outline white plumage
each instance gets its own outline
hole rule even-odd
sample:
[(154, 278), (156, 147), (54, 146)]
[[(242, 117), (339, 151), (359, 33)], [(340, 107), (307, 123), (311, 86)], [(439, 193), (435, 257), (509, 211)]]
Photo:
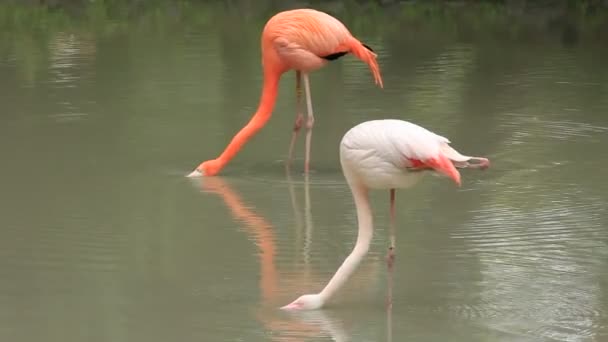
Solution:
[[(462, 155), (449, 146), (449, 140), (422, 127), (406, 121), (388, 119), (367, 121), (353, 127), (344, 136), (340, 144), (340, 160), (343, 172), (351, 189), (355, 202), (359, 227), (357, 241), (353, 250), (320, 293), (304, 295), (282, 308), (285, 309), (319, 309), (348, 279), (368, 251), (373, 232), (373, 221), (368, 195), (369, 189), (391, 189), (391, 226), (394, 227), (394, 192), (396, 188), (405, 188), (415, 184), (425, 173), (420, 170), (432, 170), (444, 174), (460, 186), (460, 175), (456, 168), (487, 168), (490, 162), (485, 158), (470, 157)], [(391, 246), (389, 250), (389, 269), (392, 263), (392, 254), (394, 247), (394, 234), (391, 230)], [(474, 164), (468, 163), (475, 160)]]
[(361, 182), (369, 188), (374, 189), (406, 188), (416, 183), (425, 173), (417, 170), (411, 160), (423, 161), (436, 157), (441, 153), (454, 162), (458, 168), (473, 157), (463, 156), (449, 146), (450, 141), (446, 138), (415, 124), (401, 120), (388, 119), (384, 120), (375, 120), (364, 122), (353, 127), (345, 134), (340, 144), (340, 160), (346, 177)]

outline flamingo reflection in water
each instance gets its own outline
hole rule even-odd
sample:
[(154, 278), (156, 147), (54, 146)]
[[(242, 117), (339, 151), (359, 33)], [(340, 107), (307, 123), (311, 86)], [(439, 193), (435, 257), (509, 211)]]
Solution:
[[(330, 335), (334, 341), (345, 341), (349, 340), (341, 320), (321, 310), (314, 311), (294, 312), (287, 315), (283, 312), (276, 309), (276, 304), (281, 301), (279, 288), (287, 289), (300, 287), (307, 284), (311, 286), (322, 279), (324, 275), (315, 275), (309, 264), (313, 228), (310, 202), (310, 187), (307, 175), (305, 175), (304, 188), (305, 197), (304, 216), (300, 214), (294, 183), (291, 177), (287, 172), (287, 183), (298, 230), (297, 236), (303, 235), (300, 231), (304, 228), (304, 242), (301, 238), (295, 238), (298, 243), (297, 248), (303, 251), (299, 264), (303, 264), (303, 271), (286, 277), (280, 277), (280, 272), (276, 264), (277, 248), (277, 238), (275, 232), (275, 227), (250, 204), (245, 203), (238, 192), (232, 186), (229, 180), (221, 176), (200, 178), (194, 178), (203, 192), (217, 194), (224, 201), (235, 221), (243, 222), (244, 230), (255, 243), (259, 249), (261, 305), (256, 308), (255, 315), (269, 331), (277, 332), (272, 335), (272, 341), (300, 341), (304, 338), (317, 338), (324, 335)], [(383, 261), (377, 260), (365, 265), (360, 271), (368, 276), (359, 278), (366, 282), (362, 287), (370, 287), (369, 281), (378, 278), (377, 274)], [(354, 278), (355, 287), (358, 280)], [(387, 336), (391, 336), (390, 329)]]

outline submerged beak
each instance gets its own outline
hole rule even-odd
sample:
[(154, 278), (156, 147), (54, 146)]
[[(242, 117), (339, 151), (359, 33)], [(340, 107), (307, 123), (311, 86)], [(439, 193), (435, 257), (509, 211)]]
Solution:
[(302, 305), (301, 304), (294, 301), (294, 302), (291, 303), (280, 308), (282, 310), (297, 310), (301, 309)]
[(191, 172), (191, 173), (186, 176), (187, 177), (191, 178), (196, 177), (202, 176), (204, 174), (197, 169), (195, 169), (195, 170)]
[(445, 175), (452, 179), (458, 186), (461, 186), (461, 179), (460, 174), (456, 168), (453, 163), (448, 157), (441, 153), (437, 157), (428, 159), (424, 161), (425, 164), (431, 167), (436, 171)]

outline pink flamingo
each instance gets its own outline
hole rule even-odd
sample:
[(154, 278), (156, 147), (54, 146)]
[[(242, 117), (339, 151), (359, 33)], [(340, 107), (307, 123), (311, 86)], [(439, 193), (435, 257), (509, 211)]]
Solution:
[[(414, 184), (425, 174), (425, 170), (434, 171), (449, 177), (460, 187), (461, 182), (460, 174), (456, 168), (489, 168), (489, 159), (464, 156), (449, 146), (449, 140), (415, 124), (399, 120), (374, 120), (361, 123), (349, 130), (344, 136), (340, 144), (340, 161), (344, 175), (352, 192), (357, 212), (358, 228), (357, 240), (353, 250), (320, 293), (303, 295), (282, 308), (289, 310), (310, 310), (322, 307), (330, 298), (346, 281), (354, 271), (368, 251), (373, 233), (372, 215), (368, 195), (369, 189), (390, 189), (391, 232), (388, 263), (390, 272), (394, 253), (394, 217), (395, 189), (409, 187)], [(468, 163), (475, 160), (474, 164)]]
[(314, 120), (310, 90), (309, 73), (322, 67), (329, 62), (350, 53), (369, 65), (376, 84), (383, 86), (380, 69), (376, 60), (376, 55), (371, 48), (357, 40), (339, 20), (325, 13), (311, 9), (297, 9), (278, 13), (268, 20), (264, 28), (261, 40), (262, 59), (264, 82), (258, 109), (248, 123), (233, 138), (229, 144), (218, 158), (202, 162), (189, 176), (213, 176), (219, 173), (238, 152), (270, 119), (277, 98), (279, 81), (282, 74), (290, 70), (296, 70), (296, 117), (289, 149), (288, 164), (292, 161), (294, 144), (303, 121), (301, 110), (301, 81), (303, 77), (308, 113), (307, 111), (305, 155), (305, 172), (308, 173), (310, 158), (311, 137)]

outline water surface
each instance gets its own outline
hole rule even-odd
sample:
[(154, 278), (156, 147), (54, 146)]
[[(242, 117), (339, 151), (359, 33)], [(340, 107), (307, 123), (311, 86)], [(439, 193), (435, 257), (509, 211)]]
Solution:
[[(98, 26), (59, 26), (45, 31), (24, 27), (3, 34), (0, 46), (0, 151), (2, 156), (0, 214), (0, 339), (8, 341), (356, 341), (584, 341), (608, 339), (608, 187), (606, 181), (608, 130), (608, 52), (605, 42), (583, 30), (575, 43), (549, 30), (508, 35), (483, 21), (471, 32), (446, 28), (453, 23), (444, 18), (425, 24), (407, 9), (403, 17), (390, 17), (391, 9), (358, 16), (335, 12), (359, 37), (378, 52), (386, 89), (376, 88), (366, 66), (348, 56), (311, 76), (316, 123), (313, 135), (312, 172), (308, 180), (302, 174), (303, 138), (297, 146), (298, 159), (289, 175), (283, 169), (295, 113), (294, 74), (284, 75), (274, 117), (218, 177), (192, 180), (182, 177), (203, 160), (216, 156), (256, 108), (261, 84), (258, 38), (265, 20), (277, 9), (259, 13), (245, 7), (200, 6), (178, 15), (165, 8), (134, 21), (102, 21)], [(319, 291), (353, 247), (356, 236), (356, 218), (351, 196), (340, 170), (337, 147), (343, 134), (356, 123), (381, 117), (413, 121), (447, 137), (465, 154), (487, 156), (494, 162), (488, 171), (463, 170), (463, 186), (458, 190), (447, 180), (429, 176), (418, 186), (397, 193), (398, 216), (397, 257), (391, 285), (384, 259), (388, 242), (388, 192), (373, 192), (376, 233), (371, 251), (353, 278), (325, 310), (292, 315), (276, 309), (301, 294)], [(390, 285), (394, 301), (390, 311), (385, 304)]]

